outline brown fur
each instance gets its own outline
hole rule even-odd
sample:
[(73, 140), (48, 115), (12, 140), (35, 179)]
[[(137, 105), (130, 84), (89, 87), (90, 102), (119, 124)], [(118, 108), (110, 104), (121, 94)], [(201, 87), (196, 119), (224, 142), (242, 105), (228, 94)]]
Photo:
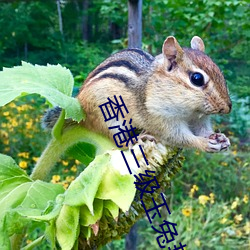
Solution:
[[(128, 121), (131, 117), (133, 126), (146, 131), (164, 144), (168, 144), (183, 147), (195, 147), (209, 152), (220, 151), (223, 146), (221, 142), (217, 142), (216, 147), (208, 138), (213, 132), (208, 117), (210, 113), (226, 113), (230, 112), (231, 104), (224, 77), (215, 63), (206, 55), (202, 52), (205, 48), (202, 40), (198, 37), (193, 37), (191, 45), (197, 49), (182, 49), (174, 37), (168, 37), (163, 45), (163, 53), (155, 58), (145, 52), (135, 49), (129, 50), (125, 50), (113, 55), (98, 66), (87, 78), (78, 96), (78, 98), (87, 115), (87, 118), (84, 124), (88, 128), (106, 135), (113, 139), (113, 135), (118, 131), (108, 129), (109, 126), (114, 125), (114, 121), (109, 121), (105, 122), (99, 106), (107, 102), (108, 97), (112, 99), (114, 95), (118, 96), (121, 95), (129, 111), (125, 118)], [(194, 70), (202, 70), (208, 79), (204, 86), (200, 87), (195, 86), (190, 82), (189, 73)], [(122, 117), (119, 117), (119, 122), (115, 123), (121, 125), (123, 121)]]

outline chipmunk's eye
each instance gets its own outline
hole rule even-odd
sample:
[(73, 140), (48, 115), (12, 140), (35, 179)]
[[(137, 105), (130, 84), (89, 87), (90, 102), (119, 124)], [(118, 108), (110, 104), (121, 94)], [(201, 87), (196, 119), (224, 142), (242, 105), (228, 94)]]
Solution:
[(202, 74), (198, 72), (194, 72), (196, 73), (192, 73), (190, 76), (190, 79), (192, 83), (196, 86), (200, 87), (204, 85), (204, 78)]

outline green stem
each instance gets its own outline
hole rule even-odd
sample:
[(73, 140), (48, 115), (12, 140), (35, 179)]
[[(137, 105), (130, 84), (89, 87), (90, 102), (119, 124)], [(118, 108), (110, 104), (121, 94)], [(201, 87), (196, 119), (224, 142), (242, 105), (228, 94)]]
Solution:
[(49, 175), (49, 174), (63, 153), (71, 146), (79, 142), (84, 142), (92, 144), (96, 147), (96, 155), (101, 154), (108, 150), (115, 148), (115, 146), (109, 139), (78, 125), (71, 127), (64, 130), (62, 135), (58, 138), (53, 138), (49, 143), (39, 159), (30, 177), (34, 180), (40, 179), (41, 180), (45, 180)]

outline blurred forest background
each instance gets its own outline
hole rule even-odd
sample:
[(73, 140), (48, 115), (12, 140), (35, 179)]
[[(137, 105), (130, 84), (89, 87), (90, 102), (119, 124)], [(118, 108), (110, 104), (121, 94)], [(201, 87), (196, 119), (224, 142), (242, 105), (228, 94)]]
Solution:
[[(178, 240), (188, 245), (186, 249), (247, 249), (250, 245), (249, 193), (250, 189), (250, 157), (249, 150), (250, 114), (249, 110), (250, 102), (250, 21), (250, 2), (233, 0), (202, 0), (198, 1), (182, 0), (143, 0), (143, 22), (142, 45), (143, 49), (154, 55), (161, 53), (161, 46), (167, 36), (174, 35), (182, 46), (188, 47), (192, 37), (197, 34), (204, 40), (207, 54), (219, 65), (225, 75), (233, 102), (233, 109), (231, 115), (214, 117), (215, 128), (220, 130), (230, 137), (232, 146), (230, 151), (218, 154), (207, 154), (192, 150), (184, 152), (186, 159), (182, 170), (172, 184), (172, 188), (166, 191), (172, 213), (168, 219), (177, 224)], [(128, 11), (128, 4), (126, 0), (65, 0), (23, 1), (19, 0), (7, 1), (0, 0), (0, 68), (20, 65), (21, 60), (36, 64), (61, 64), (69, 68), (74, 75), (76, 86), (80, 86), (90, 71), (112, 53), (127, 47)], [(36, 96), (27, 97), (0, 109), (0, 152), (11, 155), (15, 158), (21, 167), (29, 172), (31, 167), (37, 159), (46, 143), (48, 137), (40, 126), (40, 119), (47, 105)], [(81, 164), (65, 157), (58, 165), (57, 172), (53, 173), (50, 181), (60, 183), (66, 187), (82, 170)], [(137, 249), (158, 249), (155, 233), (146, 219), (142, 219), (137, 226)], [(125, 238), (106, 245), (105, 249), (125, 249)], [(40, 231), (34, 230), (31, 235), (37, 235)], [(27, 241), (33, 241), (31, 236)]]

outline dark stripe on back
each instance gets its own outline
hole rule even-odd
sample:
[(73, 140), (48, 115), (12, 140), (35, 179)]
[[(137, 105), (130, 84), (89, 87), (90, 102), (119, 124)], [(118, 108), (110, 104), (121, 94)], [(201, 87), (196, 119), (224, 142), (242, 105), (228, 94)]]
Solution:
[(109, 68), (114, 67), (125, 67), (134, 72), (137, 74), (139, 74), (140, 70), (137, 66), (133, 64), (126, 60), (118, 60), (116, 61), (112, 61), (103, 66), (102, 66), (98, 68), (92, 73), (91, 77), (95, 77), (95, 76), (103, 71), (104, 71)]
[(145, 57), (149, 62), (153, 62), (154, 61), (154, 57), (144, 51), (139, 49), (134, 48), (132, 49), (126, 49), (126, 51), (131, 51), (139, 54)]
[(95, 79), (98, 80), (108, 78), (109, 78), (113, 79), (118, 80), (125, 83), (127, 85), (129, 82), (129, 78), (128, 78), (125, 76), (121, 74), (105, 73), (107, 74), (104, 74), (97, 78)]

